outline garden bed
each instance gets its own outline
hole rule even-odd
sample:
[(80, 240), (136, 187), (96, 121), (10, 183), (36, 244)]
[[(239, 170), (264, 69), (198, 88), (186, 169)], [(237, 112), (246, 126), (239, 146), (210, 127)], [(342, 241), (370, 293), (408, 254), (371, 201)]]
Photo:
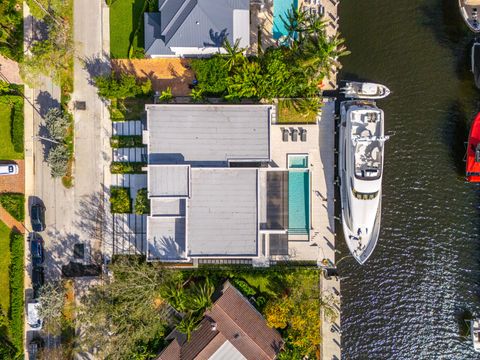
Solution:
[(145, 115), (145, 105), (150, 102), (151, 102), (151, 98), (129, 98), (125, 99), (112, 99), (109, 108), (111, 120), (116, 121), (141, 120)]
[(147, 166), (147, 163), (141, 162), (112, 162), (110, 168), (111, 173), (114, 174), (140, 174), (145, 173), (142, 169), (142, 168)]
[(110, 193), (111, 213), (132, 213), (132, 200), (130, 196), (130, 189), (126, 187), (116, 187), (112, 186), (110, 190), (111, 194)]
[(143, 143), (142, 136), (140, 135), (115, 135), (111, 137), (110, 142), (112, 148), (130, 148), (141, 147), (145, 146)]
[(308, 99), (278, 99), (277, 110), (278, 111), (277, 122), (280, 124), (316, 124), (318, 115), (318, 110), (312, 109), (308, 109)]

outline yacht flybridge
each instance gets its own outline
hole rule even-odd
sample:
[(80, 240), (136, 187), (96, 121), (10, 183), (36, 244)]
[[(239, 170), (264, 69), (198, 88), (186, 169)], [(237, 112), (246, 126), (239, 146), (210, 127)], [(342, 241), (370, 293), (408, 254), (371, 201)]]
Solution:
[(476, 33), (480, 32), (480, 25), (478, 15), (479, 17), (480, 4), (480, 0), (458, 0), (461, 14), (465, 22), (471, 31)]
[(372, 101), (358, 101), (342, 101), (340, 108), (341, 119), (339, 145), (339, 170), (341, 185), (341, 203), (343, 228), (346, 242), (353, 257), (361, 264), (365, 263), (372, 253), (376, 245), (379, 236), (381, 216), (382, 181), (383, 165), (384, 143), (389, 137), (384, 135), (384, 112)]

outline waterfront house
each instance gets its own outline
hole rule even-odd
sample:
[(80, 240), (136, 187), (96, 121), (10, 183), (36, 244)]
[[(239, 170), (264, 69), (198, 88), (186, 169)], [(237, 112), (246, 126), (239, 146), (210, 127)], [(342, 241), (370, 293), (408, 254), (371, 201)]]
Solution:
[(158, 0), (159, 12), (144, 13), (144, 24), (145, 54), (149, 57), (175, 57), (206, 56), (221, 52), (223, 43), (226, 39), (232, 44), (238, 39), (241, 47), (246, 48), (250, 43), (250, 0)]
[(284, 343), (279, 333), (274, 329), (268, 327), (264, 318), (248, 301), (240, 292), (227, 281), (223, 286), (220, 297), (216, 300), (211, 309), (207, 310), (197, 329), (192, 332), (190, 340), (187, 341), (186, 336), (175, 330), (165, 339), (172, 341), (160, 354), (157, 360), (191, 360), (195, 359), (216, 360), (224, 359), (235, 360), (273, 360), (282, 348)]
[(319, 252), (317, 242), (320, 236), (328, 236), (328, 229), (319, 227), (331, 221), (322, 212), (325, 206), (318, 194), (323, 191), (319, 186), (325, 178), (319, 147), (319, 128), (317, 124), (286, 128), (275, 123), (276, 109), (275, 105), (172, 104), (168, 105), (146, 105), (147, 123), (142, 139), (147, 146), (148, 168), (148, 194), (151, 204), (150, 214), (147, 218), (145, 249), (148, 261), (181, 262), (197, 264), (206, 263), (240, 263), (266, 267), (271, 260), (318, 260)]

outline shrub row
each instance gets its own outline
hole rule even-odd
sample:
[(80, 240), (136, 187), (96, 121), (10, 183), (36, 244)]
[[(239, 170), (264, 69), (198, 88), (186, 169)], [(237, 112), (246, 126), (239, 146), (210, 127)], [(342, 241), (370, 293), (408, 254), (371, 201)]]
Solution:
[(111, 190), (110, 198), (111, 208), (111, 213), (131, 213), (132, 208), (131, 204), (132, 202), (130, 196), (130, 189), (125, 187), (113, 187), (112, 185)]
[(0, 203), (3, 208), (18, 221), (23, 222), (25, 217), (25, 213), (24, 208), (25, 199), (24, 194), (16, 193), (2, 193), (0, 196)]
[(142, 170), (143, 167), (147, 166), (147, 164), (143, 162), (112, 162), (111, 165), (110, 170), (112, 174), (135, 174), (144, 173)]
[(142, 136), (140, 135), (133, 135), (125, 136), (115, 135), (111, 137), (110, 141), (112, 148), (123, 148), (140, 147), (144, 146), (142, 142)]
[(23, 353), (23, 340), (24, 318), (24, 239), (22, 235), (12, 231), (10, 238), (11, 261), (10, 268), (10, 309), (11, 327), (10, 325), (12, 343), (15, 345), (19, 353)]
[(150, 212), (150, 201), (148, 197), (148, 192), (147, 188), (143, 188), (138, 190), (136, 195), (135, 202), (135, 213), (138, 214), (149, 214)]

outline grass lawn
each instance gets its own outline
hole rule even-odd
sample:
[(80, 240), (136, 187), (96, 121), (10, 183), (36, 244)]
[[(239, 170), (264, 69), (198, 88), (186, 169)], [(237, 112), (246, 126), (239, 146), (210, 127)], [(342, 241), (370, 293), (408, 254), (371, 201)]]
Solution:
[(10, 230), (4, 223), (0, 221), (0, 254), (2, 254), (0, 257), (0, 305), (5, 313), (8, 314), (10, 303), (10, 284), (9, 279), (10, 255)]
[(15, 151), (11, 138), (12, 112), (12, 107), (2, 103), (0, 103), (0, 160), (6, 160), (23, 159), (24, 157), (23, 153)]
[[(142, 51), (144, 47), (144, 27), (143, 14), (147, 0), (115, 0), (110, 7), (110, 42), (111, 58), (129, 58), (128, 54), (131, 38), (132, 40), (133, 50), (137, 49)], [(138, 30), (136, 34), (134, 30)]]
[(278, 101), (278, 123), (285, 124), (301, 124), (316, 123), (317, 117), (317, 112), (308, 112), (304, 113), (297, 110), (292, 99), (283, 99)]

